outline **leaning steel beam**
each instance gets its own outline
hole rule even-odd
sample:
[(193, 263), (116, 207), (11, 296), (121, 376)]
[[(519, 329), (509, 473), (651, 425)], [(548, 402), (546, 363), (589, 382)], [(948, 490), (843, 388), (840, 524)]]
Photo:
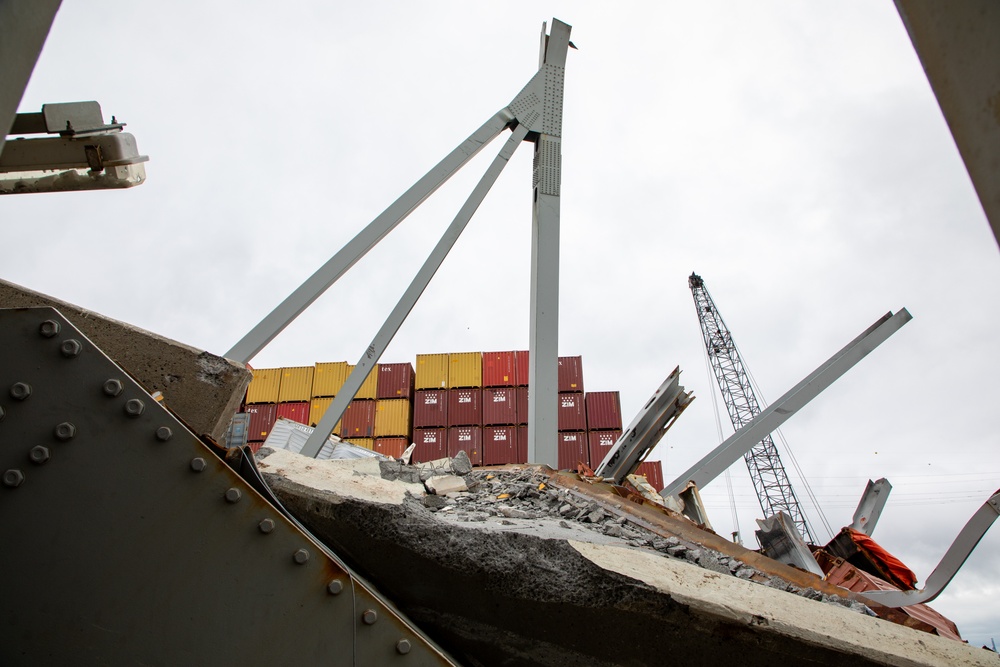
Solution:
[(937, 3), (924, 0), (894, 0), (897, 8), (939, 104), (996, 239), (1000, 244), (1000, 124), (998, 118), (1000, 98), (1000, 4), (992, 0), (965, 0), (961, 2)]
[(912, 318), (904, 307), (896, 314), (888, 313), (771, 405), (663, 489), (660, 495), (667, 496), (676, 495), (690, 480), (702, 489), (735, 462), (766, 435), (772, 432), (845, 373)]
[(632, 421), (596, 469), (595, 474), (620, 484), (636, 470), (649, 451), (656, 445), (680, 414), (693, 400), (691, 393), (685, 393), (683, 386), (679, 385), (680, 370), (678, 366), (662, 383)]
[(871, 536), (889, 496), (892, 486), (884, 477), (875, 482), (868, 481), (865, 491), (853, 516), (851, 528)]
[(0, 4), (0, 90), (0, 152), (2, 152), (5, 138), (15, 119), (17, 110), (62, 0), (34, 0), (30, 2), (7, 1)]
[(455, 664), (429, 639), (371, 586), (274, 503), (261, 480), (239, 474), (219, 456), (221, 450), (202, 441), (54, 308), (0, 309), (0, 447), (0, 515), (4, 544), (0, 552), (3, 592), (0, 598), (0, 661), (5, 665), (70, 664), (262, 664), (387, 665), (399, 660), (422, 665)]
[(1000, 491), (996, 491), (973, 516), (959, 534), (931, 575), (927, 579), (923, 590), (897, 591), (883, 590), (862, 592), (861, 594), (880, 604), (890, 607), (900, 607), (929, 602), (936, 598), (950, 582), (982, 538), (1000, 514)]
[(495, 138), (514, 120), (507, 108), (498, 112), (428, 172), (294, 291), (226, 353), (225, 358), (245, 363), (250, 360), (381, 240), (483, 148)]
[(427, 259), (356, 365), (300, 452), (305, 456), (316, 457), (331, 435), (333, 430), (369, 374), (373, 370), (387, 347), (465, 228), (515, 151), (527, 134), (527, 128), (518, 125), (506, 142)]

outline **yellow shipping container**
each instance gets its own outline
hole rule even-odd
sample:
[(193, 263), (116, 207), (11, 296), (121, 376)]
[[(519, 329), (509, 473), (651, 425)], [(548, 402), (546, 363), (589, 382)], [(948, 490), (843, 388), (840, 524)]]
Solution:
[(311, 397), (332, 397), (338, 394), (349, 374), (349, 364), (345, 361), (340, 362), (321, 362), (315, 364), (315, 369)]
[[(332, 403), (333, 397), (327, 398), (315, 398), (310, 402), (309, 423), (312, 426), (316, 426)], [(339, 420), (337, 423), (333, 432), (335, 435), (339, 435), (342, 425), (342, 420)]]
[(449, 388), (449, 354), (420, 354), (416, 355), (415, 389), (438, 389)]
[(309, 401), (312, 396), (312, 390), (314, 369), (311, 365), (304, 367), (288, 367), (281, 369), (281, 379), (278, 402), (298, 402)]
[(282, 369), (278, 368), (271, 368), (269, 369), (252, 369), (252, 380), (248, 387), (246, 403), (278, 403), (280, 382), (282, 373)]
[(346, 442), (348, 442), (357, 446), (363, 447), (370, 450), (374, 450), (374, 438), (345, 438)]
[(482, 387), (482, 352), (473, 352), (471, 353), (450, 353), (449, 358), (448, 386), (452, 388), (461, 387)]
[(374, 437), (395, 436), (410, 437), (411, 431), (412, 405), (409, 399), (382, 399), (377, 401), (376, 407)]
[[(370, 399), (374, 400), (376, 398), (377, 380), (377, 363), (372, 369), (354, 397), (356, 399)], [(355, 365), (348, 365), (349, 370), (348, 375), (354, 370)]]

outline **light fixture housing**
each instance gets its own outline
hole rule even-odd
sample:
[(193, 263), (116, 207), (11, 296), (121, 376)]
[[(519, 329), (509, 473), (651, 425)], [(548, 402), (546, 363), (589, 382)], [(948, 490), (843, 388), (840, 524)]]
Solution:
[[(104, 122), (100, 105), (94, 101), (42, 105), (42, 112), (18, 114), (0, 153), (0, 194), (9, 194), (127, 188), (142, 184), (146, 179), (144, 164), (149, 156), (140, 155), (133, 134), (122, 132), (124, 125), (113, 117), (109, 125)], [(34, 138), (21, 136), (11, 139), (12, 135), (32, 135), (37, 134), (56, 135)]]

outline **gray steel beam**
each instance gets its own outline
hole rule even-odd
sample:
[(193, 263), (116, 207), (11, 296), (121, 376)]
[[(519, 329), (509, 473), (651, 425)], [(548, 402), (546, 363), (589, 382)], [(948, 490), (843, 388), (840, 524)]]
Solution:
[(419, 180), (312, 275), (226, 353), (227, 358), (244, 363), (249, 362), (252, 358), (381, 240), (483, 148), (503, 131), (513, 119), (508, 110), (503, 108)]
[(812, 573), (821, 578), (826, 576), (800, 534), (793, 518), (784, 512), (779, 512), (774, 515), (763, 520), (756, 520), (759, 528), (755, 533), (764, 554), (774, 560)]
[(995, 237), (1000, 245), (1000, 108), (1000, 4), (992, 0), (964, 0), (960, 2), (937, 3), (924, 0), (894, 0), (897, 8), (952, 134)]
[(1000, 514), (1000, 491), (997, 491), (984, 503), (963, 528), (938, 565), (926, 581), (925, 587), (921, 590), (901, 591), (882, 590), (859, 593), (880, 604), (890, 607), (900, 607), (929, 602), (936, 598), (950, 582), (982, 538)]
[(880, 514), (886, 503), (892, 486), (884, 477), (875, 482), (868, 481), (865, 491), (853, 516), (851, 528), (871, 536), (880, 516)]
[(535, 141), (533, 190), (531, 273), (531, 298), (529, 324), (529, 383), (527, 456), (529, 461), (558, 467), (557, 441), (559, 254), (562, 116), (564, 76), (571, 26), (554, 19), (550, 35), (545, 36), (543, 27), (540, 71), (534, 81), (540, 84), (543, 103), (540, 116), (541, 129)]
[(28, 2), (16, 0), (0, 0), (0, 87), (0, 154), (3, 149), (5, 138), (15, 119), (18, 107), (62, 0), (32, 0)]
[(772, 432), (845, 373), (912, 318), (905, 308), (894, 315), (889, 312), (771, 405), (660, 491), (662, 496), (675, 495), (691, 480), (702, 489), (741, 457), (766, 435)]
[(313, 432), (305, 443), (301, 452), (305, 456), (316, 457), (332, 433), (335, 426), (391, 341), (493, 185), (528, 132), (528, 127), (518, 126), (506, 142), (412, 281), (360, 359)]

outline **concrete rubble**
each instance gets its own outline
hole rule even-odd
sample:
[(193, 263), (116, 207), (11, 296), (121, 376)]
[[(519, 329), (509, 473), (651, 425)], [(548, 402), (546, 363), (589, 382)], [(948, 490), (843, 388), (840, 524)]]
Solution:
[(876, 618), (864, 598), (732, 544), (687, 522), (601, 491), (570, 475), (534, 465), (474, 470), (465, 455), (410, 467), (397, 461), (314, 461), (286, 451), (261, 449), (257, 466), (278, 498), (311, 532), (331, 546), (351, 567), (376, 584), (395, 604), (463, 665), (654, 665), (667, 659), (699, 664), (920, 665), (1000, 665), (994, 654)]

